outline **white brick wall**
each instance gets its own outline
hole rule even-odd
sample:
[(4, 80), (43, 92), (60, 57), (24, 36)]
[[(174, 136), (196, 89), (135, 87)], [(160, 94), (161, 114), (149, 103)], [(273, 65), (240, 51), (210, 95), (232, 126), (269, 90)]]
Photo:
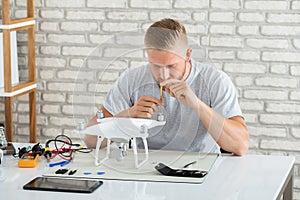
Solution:
[(113, 0), (107, 1), (91, 0), (87, 0), (86, 3), (87, 1), (87, 5), (88, 7), (97, 8), (126, 8), (127, 6), (127, 0)]
[(66, 19), (71, 20), (101, 20), (105, 19), (105, 12), (103, 11), (93, 11), (95, 10), (85, 11), (76, 10), (74, 11), (67, 11), (66, 15)]
[(270, 68), (270, 72), (272, 73), (279, 74), (286, 74), (288, 71), (288, 66), (285, 64), (271, 64)]
[(258, 49), (265, 48), (270, 48), (285, 49), (289, 47), (289, 41), (286, 39), (257, 39), (251, 38), (246, 40), (246, 44), (250, 47), (255, 48), (260, 48)]
[(58, 46), (40, 46), (40, 54), (43, 55), (60, 55), (61, 53), (61, 48)]
[(234, 13), (232, 12), (210, 12), (209, 16), (209, 20), (213, 22), (233, 22), (235, 19)]
[(102, 25), (102, 30), (108, 32), (113, 32), (124, 31), (137, 30), (138, 26), (138, 23), (135, 22), (129, 23), (124, 22), (120, 23), (114, 22), (104, 22)]
[[(137, 0), (62, 0), (36, 0), (36, 54), (38, 90), (37, 105), (39, 139), (53, 137), (60, 133), (70, 134), (78, 121), (86, 120), (92, 116), (119, 75), (128, 67), (136, 67), (147, 60), (145, 52), (141, 49), (131, 51), (135, 48), (140, 48), (144, 38), (136, 34), (117, 35), (130, 30), (137, 30), (141, 33), (153, 22), (165, 17), (171, 17), (182, 21), (186, 27), (193, 46), (201, 45), (193, 53), (193, 57), (207, 63), (211, 63), (228, 74), (236, 85), (242, 110), (249, 128), (250, 138), (250, 153), (265, 154), (280, 154), (296, 156), (296, 170), (300, 168), (300, 50), (300, 0), (294, 0)], [(27, 103), (28, 95), (14, 100), (14, 120), (16, 127), (16, 134), (15, 138), (19, 141), (25, 141), (28, 130), (28, 108)], [(27, 72), (27, 60), (26, 47), (27, 35), (22, 32), (18, 36), (20, 46), (19, 53), (20, 71)], [(13, 16), (20, 17), (26, 15), (25, 0), (16, 0)], [(300, 179), (297, 171), (295, 185), (295, 198), (300, 200)], [(1, 99), (0, 107), (1, 113), (5, 110)], [(0, 121), (4, 121), (4, 113), (0, 115)], [(77, 110), (73, 110), (73, 103)], [(27, 78), (24, 74), (21, 79)], [(86, 57), (92, 53), (91, 57)]]
[(225, 9), (239, 9), (241, 6), (241, 2), (238, 0), (211, 0), (211, 6), (212, 8)]
[(62, 22), (61, 25), (61, 29), (62, 31), (66, 31), (83, 32), (89, 32), (96, 31), (98, 27), (97, 23), (95, 22), (72, 22), (68, 21), (70, 22)]
[(42, 100), (44, 102), (65, 102), (66, 97), (64, 96), (66, 96), (64, 93), (60, 93), (56, 92), (54, 93), (43, 93), (41, 101)]
[(224, 63), (224, 71), (234, 73), (243, 73), (264, 74), (266, 72), (266, 68), (267, 68), (265, 64), (258, 64), (240, 63)]
[(291, 66), (290, 71), (291, 69), (291, 75), (298, 76), (300, 75), (300, 66), (299, 65), (297, 66)]
[(85, 0), (66, 0), (62, 1), (58, 0), (44, 0), (45, 2), (45, 7), (54, 8), (80, 8), (85, 7)]
[(47, 32), (48, 31), (58, 31), (59, 29), (59, 23), (55, 22), (42, 22), (38, 25), (40, 26), (40, 30), (43, 31)]
[(288, 7), (288, 2), (286, 1), (245, 1), (244, 5), (246, 9), (253, 10), (251, 9), (258, 10), (286, 10)]
[(95, 47), (75, 46), (64, 46), (62, 49), (62, 55), (71, 56), (87, 56), (94, 52), (95, 48)]
[(298, 82), (298, 80), (296, 79), (287, 78), (269, 77), (260, 77), (255, 80), (255, 84), (259, 86), (268, 86), (280, 88), (280, 87), (289, 88), (297, 88)]
[(258, 89), (260, 90), (250, 89), (246, 89), (243, 94), (246, 99), (250, 99), (267, 100), (284, 100), (288, 99), (288, 92), (286, 91), (282, 91), (278, 90), (274, 91), (268, 90), (264, 90)]
[(300, 8), (300, 2), (298, 1), (293, 1), (292, 4), (292, 9), (297, 10), (299, 10)]
[(63, 10), (59, 9), (55, 9), (51, 10), (41, 10), (40, 12), (40, 16), (45, 19), (49, 18), (50, 19), (60, 19), (64, 17), (64, 13)]
[[(191, 8), (195, 9), (196, 7), (196, 9), (207, 8), (209, 5), (209, 0), (177, 0), (175, 1), (174, 2), (174, 8), (180, 8), (182, 9), (187, 8)], [(169, 2), (171, 2), (170, 0)]]
[(300, 15), (298, 14), (268, 14), (267, 18), (267, 22), (274, 23), (299, 23), (300, 21)]
[(300, 27), (298, 26), (292, 26), (274, 25), (262, 25), (261, 28), (261, 32), (263, 35), (272, 36), (296, 36), (300, 34)]
[(238, 51), (237, 53), (237, 57), (238, 59), (248, 61), (246, 60), (251, 61), (258, 61), (260, 58), (260, 52), (258, 51), (254, 51), (250, 50), (252, 51)]
[(298, 52), (274, 52), (267, 51), (269, 52), (262, 52), (262, 60), (265, 61), (273, 61), (290, 62), (300, 62), (300, 53)]
[(48, 34), (47, 37), (48, 41), (52, 43), (56, 43), (59, 44), (63, 43), (74, 44), (81, 44), (85, 43), (85, 36), (83, 35), (79, 35), (71, 34), (73, 35), (61, 34)]
[(44, 57), (37, 57), (36, 60), (36, 65), (40, 67), (50, 67), (61, 68), (65, 66), (66, 64), (66, 60), (61, 58)]
[(209, 30), (211, 31), (208, 31), (212, 34), (226, 34), (231, 35), (235, 33), (235, 25), (221, 25), (217, 24), (219, 25), (211, 25), (210, 29)]
[(211, 37), (210, 40), (210, 45), (214, 47), (227, 47), (238, 48), (242, 48), (243, 46), (243, 39), (235, 37)]
[(263, 13), (249, 12), (240, 12), (238, 15), (238, 19), (243, 22), (263, 22), (265, 18), (264, 14)]
[(253, 136), (259, 136), (276, 137), (283, 137), (283, 138), (287, 136), (287, 131), (289, 131), (285, 128), (275, 127), (251, 127), (250, 125), (249, 130), (252, 134), (253, 132)]

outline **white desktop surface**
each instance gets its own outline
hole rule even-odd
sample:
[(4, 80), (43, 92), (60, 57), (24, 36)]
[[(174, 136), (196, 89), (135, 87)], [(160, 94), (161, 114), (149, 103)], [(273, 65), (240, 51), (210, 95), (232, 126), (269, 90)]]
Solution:
[(157, 199), (161, 200), (166, 199), (174, 200), (179, 199), (230, 200), (245, 200), (262, 199), (266, 200), (277, 199), (282, 192), (287, 183), (287, 179), (293, 174), (294, 157), (253, 155), (247, 155), (242, 157), (230, 156), (219, 156), (211, 170), (202, 184), (167, 183), (153, 182), (125, 181), (107, 180), (103, 180), (103, 185), (91, 194), (70, 193), (37, 191), (29, 191), (21, 189), (24, 185), (35, 177), (40, 176), (47, 170), (45, 160), (41, 157), (39, 165), (35, 168), (18, 168), (17, 163), (18, 159), (14, 159), (10, 156), (5, 156), (3, 164), (0, 168), (0, 191), (1, 199), (5, 199), (13, 200), (17, 199), (26, 200), (57, 200), (61, 199), (74, 200), (87, 200), (91, 199), (96, 200), (113, 200), (117, 199), (126, 200), (152, 200)]

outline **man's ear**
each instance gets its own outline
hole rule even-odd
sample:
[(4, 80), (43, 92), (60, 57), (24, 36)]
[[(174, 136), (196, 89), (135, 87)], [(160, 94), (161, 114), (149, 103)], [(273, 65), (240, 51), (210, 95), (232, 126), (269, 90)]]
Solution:
[(189, 61), (192, 53), (192, 48), (188, 48), (186, 52), (186, 58), (187, 60), (185, 61)]

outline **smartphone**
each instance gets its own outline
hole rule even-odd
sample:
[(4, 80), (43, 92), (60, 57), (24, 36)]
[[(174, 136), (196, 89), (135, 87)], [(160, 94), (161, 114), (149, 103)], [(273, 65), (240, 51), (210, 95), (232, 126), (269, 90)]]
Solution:
[(155, 166), (155, 169), (161, 173), (161, 174), (169, 176), (173, 176), (188, 177), (202, 178), (203, 177), (207, 174), (207, 171), (195, 170), (188, 170), (178, 169), (174, 169), (162, 163), (160, 163)]
[(36, 177), (36, 178), (32, 180), (23, 186), (23, 189), (28, 190), (32, 190), (53, 191), (68, 192), (85, 193), (91, 193), (103, 184), (103, 182), (102, 181), (90, 180), (68, 179), (64, 178), (48, 177)]

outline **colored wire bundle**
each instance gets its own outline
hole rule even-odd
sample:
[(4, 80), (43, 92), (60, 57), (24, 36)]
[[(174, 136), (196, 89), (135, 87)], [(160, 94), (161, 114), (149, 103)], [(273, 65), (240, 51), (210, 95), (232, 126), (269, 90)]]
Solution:
[[(92, 149), (83, 147), (79, 144), (73, 144), (71, 138), (65, 135), (59, 135), (52, 139), (48, 140), (45, 145), (45, 150), (44, 154), (47, 159), (52, 159), (58, 156), (65, 160), (72, 160), (73, 158), (73, 154), (74, 152), (89, 153), (93, 150)], [(55, 149), (52, 150), (51, 151), (49, 146), (53, 141)]]

